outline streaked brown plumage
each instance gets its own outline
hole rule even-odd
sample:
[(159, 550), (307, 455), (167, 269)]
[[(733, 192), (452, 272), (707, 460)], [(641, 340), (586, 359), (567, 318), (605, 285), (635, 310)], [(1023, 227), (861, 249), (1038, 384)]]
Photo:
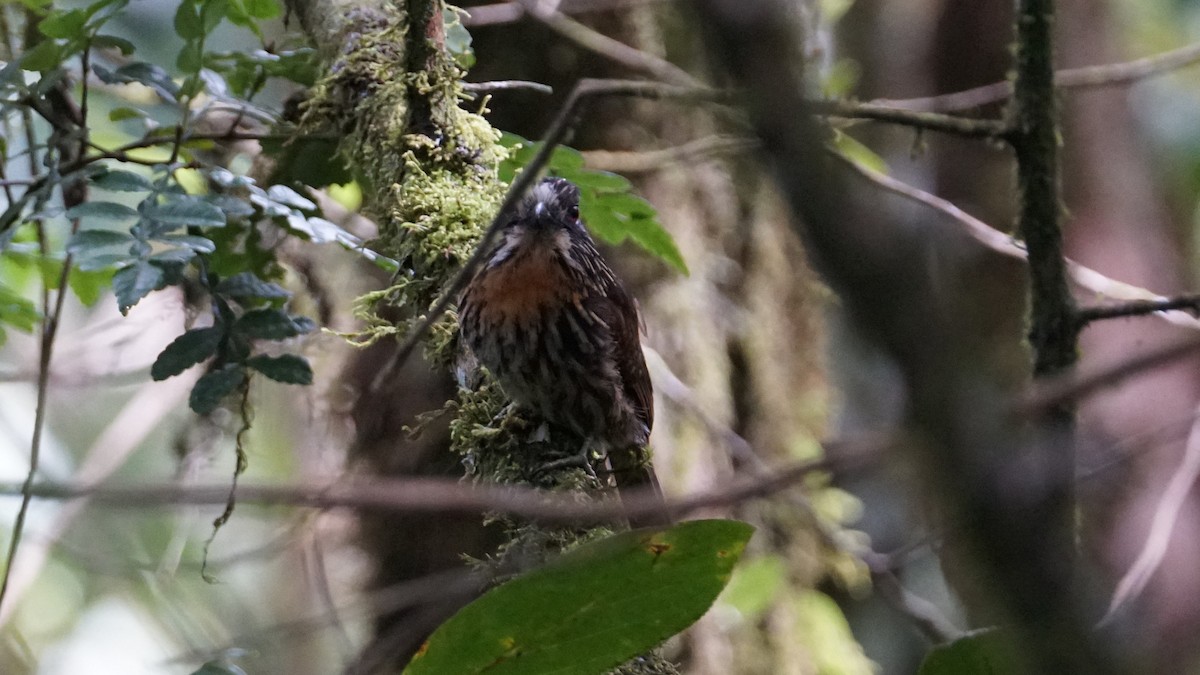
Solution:
[(467, 287), (460, 303), (460, 328), (463, 341), (499, 381), (507, 394), (519, 405), (605, 449), (619, 489), (650, 485), (658, 492), (658, 483), (644, 453), (653, 421), (652, 389), (639, 341), (639, 323), (636, 304), (602, 258), (579, 217), (579, 190), (564, 179), (548, 178), (536, 185), (518, 206), (482, 268)]

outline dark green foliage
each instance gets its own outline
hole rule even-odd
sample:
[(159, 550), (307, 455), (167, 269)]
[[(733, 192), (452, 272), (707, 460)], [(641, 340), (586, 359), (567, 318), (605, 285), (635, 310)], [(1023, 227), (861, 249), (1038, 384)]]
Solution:
[(234, 330), (252, 339), (280, 340), (300, 335), (309, 332), (316, 327), (307, 317), (291, 316), (280, 310), (267, 308), (251, 310), (242, 315), (234, 325)]
[(220, 369), (211, 371), (200, 378), (192, 390), (189, 397), (189, 407), (198, 414), (207, 414), (213, 411), (221, 402), (224, 398), (241, 386), (247, 374), (242, 365), (232, 364)]
[(160, 265), (148, 260), (141, 260), (119, 270), (113, 277), (113, 289), (116, 296), (121, 313), (125, 314), (144, 297), (152, 291), (161, 289), (166, 286), (166, 274), (164, 268)]
[(253, 357), (247, 360), (246, 365), (271, 379), (282, 383), (307, 385), (312, 383), (313, 373), (307, 361), (295, 355), (287, 354), (276, 357), (261, 355)]
[(405, 671), (406, 675), (487, 673), (494, 675), (509, 673), (602, 673), (642, 653), (694, 622), (705, 613), (729, 580), (729, 576), (754, 528), (744, 523), (724, 520), (689, 521), (670, 528), (627, 532), (582, 545), (550, 565), (492, 589), (439, 627)]
[(177, 338), (161, 352), (151, 368), (151, 376), (154, 380), (159, 381), (176, 375), (214, 355), (224, 337), (224, 331), (216, 326), (189, 330)]

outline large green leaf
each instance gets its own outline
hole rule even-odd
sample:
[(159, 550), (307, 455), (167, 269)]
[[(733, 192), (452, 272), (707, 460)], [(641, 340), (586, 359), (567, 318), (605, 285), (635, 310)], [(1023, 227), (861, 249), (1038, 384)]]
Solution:
[(627, 532), (579, 547), (549, 566), (492, 589), (439, 627), (404, 672), (408, 675), (437, 675), (570, 673), (575, 674), (602, 673), (646, 651), (691, 624), (706, 612), (726, 583), (753, 530), (749, 524), (725, 520), (689, 521), (670, 528)]

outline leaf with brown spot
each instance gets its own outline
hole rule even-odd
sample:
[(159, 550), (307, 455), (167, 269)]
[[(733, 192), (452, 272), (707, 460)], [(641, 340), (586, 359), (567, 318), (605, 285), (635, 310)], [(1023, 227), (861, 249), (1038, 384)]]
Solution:
[(461, 610), (438, 629), (404, 671), (406, 675), (454, 674), (527, 675), (542, 673), (600, 674), (646, 651), (692, 624), (706, 612), (728, 581), (729, 576), (753, 530), (749, 524), (727, 520), (688, 521), (669, 528), (626, 532), (581, 546), (551, 564), (495, 588)]

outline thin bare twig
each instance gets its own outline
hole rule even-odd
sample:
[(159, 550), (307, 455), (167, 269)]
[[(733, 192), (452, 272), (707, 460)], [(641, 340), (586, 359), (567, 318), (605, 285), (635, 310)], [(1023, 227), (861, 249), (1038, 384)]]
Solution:
[(538, 151), (511, 184), (492, 222), (485, 231), (473, 253), (422, 320), (413, 327), (389, 364), (383, 368), (371, 383), (370, 392), (382, 391), (386, 382), (394, 380), (395, 374), (435, 322), (449, 309), (480, 267), (504, 225), (504, 218), (533, 185), (548, 162), (555, 148), (560, 145), (572, 130), (584, 103), (597, 96), (624, 96), (662, 99), (667, 98), (686, 100), (713, 100), (723, 95), (719, 91), (707, 88), (682, 87), (652, 82), (625, 80), (585, 79), (578, 82), (540, 143)]
[(978, 119), (941, 114), (936, 112), (916, 111), (892, 105), (883, 105), (877, 102), (861, 103), (846, 101), (811, 101), (812, 110), (819, 114), (847, 119), (862, 119), (901, 125), (918, 129), (935, 131), (972, 138), (1001, 139), (1007, 137), (1011, 130), (1006, 122), (996, 119)]
[(1064, 401), (1080, 399), (1099, 389), (1116, 383), (1126, 378), (1193, 354), (1200, 350), (1200, 334), (1180, 341), (1161, 346), (1151, 350), (1123, 358), (1117, 363), (1091, 367), (1081, 367), (1070, 373), (1040, 382), (1013, 407), (1017, 414), (1030, 416), (1038, 414)]
[[(1054, 84), (1058, 89), (1091, 88), (1124, 85), (1200, 63), (1200, 44), (1193, 44), (1171, 51), (1127, 62), (1059, 70), (1055, 73)], [(889, 107), (928, 112), (948, 112), (966, 110), (1006, 100), (1012, 95), (1013, 87), (1011, 81), (1002, 81), (958, 92), (934, 96), (908, 99), (875, 99), (872, 103)]]
[(656, 150), (629, 152), (593, 150), (582, 152), (587, 168), (625, 173), (644, 173), (658, 170), (687, 161), (693, 161), (715, 156), (737, 153), (753, 149), (759, 144), (752, 139), (735, 136), (716, 135), (693, 140), (678, 146)]
[(1115, 305), (1079, 308), (1076, 313), (1077, 320), (1083, 325), (1098, 320), (1144, 316), (1161, 312), (1186, 309), (1195, 312), (1200, 311), (1200, 294), (1192, 294), (1157, 300), (1137, 300)]
[(962, 636), (963, 631), (952, 623), (934, 603), (913, 593), (903, 586), (899, 579), (890, 568), (877, 569), (868, 561), (873, 581), (881, 596), (895, 609), (905, 615), (932, 644), (943, 644), (948, 643)]
[(516, 80), (497, 80), (481, 82), (466, 82), (462, 84), (464, 91), (476, 93), (484, 93), (496, 91), (525, 90), (547, 95), (553, 94), (553, 88), (548, 85), (532, 81)]
[(1104, 625), (1111, 621), (1123, 607), (1140, 595), (1161, 564), (1177, 522), (1179, 514), (1200, 474), (1200, 420), (1192, 427), (1180, 465), (1171, 478), (1158, 503), (1145, 544), (1135, 561), (1117, 585), (1106, 613), (1100, 623)]

